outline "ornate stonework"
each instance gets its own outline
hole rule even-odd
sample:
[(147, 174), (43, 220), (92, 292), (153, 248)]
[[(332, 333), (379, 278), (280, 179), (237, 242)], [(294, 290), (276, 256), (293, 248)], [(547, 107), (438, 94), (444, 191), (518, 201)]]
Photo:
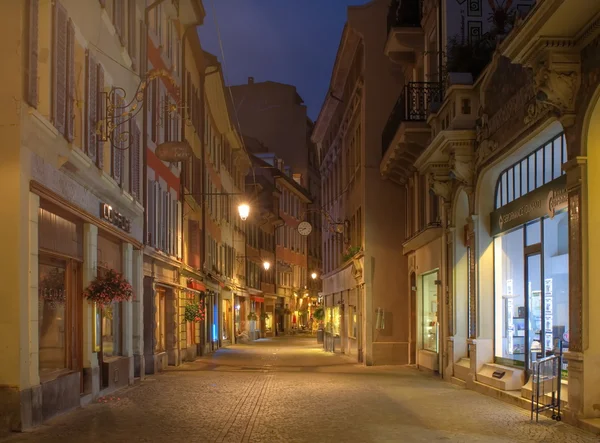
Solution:
[(564, 72), (559, 71), (556, 67), (551, 67), (549, 61), (545, 61), (537, 68), (534, 79), (536, 94), (536, 99), (541, 103), (554, 107), (562, 114), (573, 113), (575, 109), (575, 99), (579, 88), (580, 80), (579, 72), (575, 70)]
[(430, 187), (433, 192), (438, 196), (443, 198), (446, 202), (450, 201), (451, 197), (452, 197), (453, 183), (451, 180), (439, 180), (434, 174), (430, 174), (430, 183), (431, 183)]
[(465, 185), (472, 185), (475, 171), (471, 160), (461, 158), (457, 158), (456, 154), (452, 153), (450, 156), (449, 161), (450, 170), (455, 179), (459, 182)]

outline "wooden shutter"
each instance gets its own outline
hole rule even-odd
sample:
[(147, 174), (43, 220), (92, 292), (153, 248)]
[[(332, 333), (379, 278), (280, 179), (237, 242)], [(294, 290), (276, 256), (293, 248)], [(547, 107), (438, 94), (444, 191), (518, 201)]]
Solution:
[(200, 268), (200, 237), (199, 222), (194, 220), (188, 220), (188, 252), (189, 250), (188, 259), (188, 265), (196, 269)]
[(124, 0), (117, 0), (113, 2), (113, 23), (115, 27), (116, 33), (118, 36), (122, 45), (126, 47), (126, 38), (124, 22)]
[(139, 59), (140, 73), (144, 78), (146, 73), (145, 71), (147, 64), (147, 37), (148, 39), (147, 33), (147, 29), (144, 21), (140, 21), (140, 42), (139, 44), (140, 48)]
[(39, 5), (39, 0), (29, 0), (28, 5), (28, 19), (29, 23), (28, 30), (28, 59), (26, 75), (26, 100), (32, 107), (36, 108), (38, 103), (38, 51)]
[(74, 23), (69, 18), (67, 28), (68, 32), (67, 37), (67, 62), (66, 95), (66, 137), (69, 142), (73, 142), (74, 138), (75, 111), (74, 106), (76, 98), (75, 83), (75, 61), (74, 57), (75, 35)]
[(130, 57), (132, 61), (132, 68), (134, 71), (137, 70), (137, 56), (136, 33), (136, 0), (128, 0), (127, 23), (128, 21), (128, 52)]
[(97, 156), (97, 137), (96, 133), (97, 115), (98, 81), (98, 71), (96, 61), (88, 49), (86, 52), (86, 136), (85, 138), (86, 152), (92, 161), (96, 162)]
[(163, 112), (163, 142), (171, 141), (171, 123), (172, 125), (169, 109), (170, 100), (166, 94), (165, 97), (165, 105), (162, 110)]
[(134, 117), (129, 122), (130, 126), (129, 131), (130, 131), (131, 143), (129, 150), (130, 178), (130, 191), (132, 196), (139, 201), (140, 197), (140, 142), (141, 134)]
[(177, 257), (182, 258), (183, 256), (183, 246), (182, 242), (183, 240), (182, 236), (183, 232), (183, 209), (181, 201), (176, 201), (175, 209), (175, 213), (176, 227), (175, 226), (177, 236), (176, 237), (176, 253)]
[(123, 100), (118, 93), (115, 93), (113, 106), (115, 107), (115, 127), (112, 134), (111, 153), (111, 157), (112, 167), (111, 171), (113, 179), (120, 185), (122, 185), (123, 171), (123, 143), (121, 139), (123, 132), (123, 119), (121, 115), (123, 111)]
[(52, 68), (53, 84), (53, 120), (55, 126), (61, 134), (66, 135), (65, 131), (67, 94), (66, 86), (67, 74), (67, 26), (68, 18), (66, 9), (62, 6), (60, 2), (56, 1), (54, 5), (53, 34)]
[(148, 238), (146, 239), (146, 243), (153, 246), (155, 245), (156, 237), (155, 225), (156, 213), (156, 202), (154, 184), (154, 180), (148, 180), (146, 186), (147, 184), (147, 192), (148, 200), (146, 209), (147, 221), (147, 232)]
[[(97, 126), (97, 122), (105, 117), (105, 97), (103, 93), (104, 91), (104, 70), (101, 64), (97, 63), (96, 68), (97, 73), (96, 76), (97, 87), (96, 92), (96, 113), (93, 128), (95, 133)], [(102, 141), (98, 140), (96, 135), (97, 161), (97, 165), (101, 170), (103, 167), (103, 156), (104, 144)]]
[(151, 138), (154, 143), (157, 143), (158, 137), (158, 123), (157, 119), (159, 110), (158, 100), (159, 86), (158, 79), (152, 80), (152, 82), (151, 111), (152, 109), (150, 123), (151, 121), (151, 126), (150, 130), (151, 134)]

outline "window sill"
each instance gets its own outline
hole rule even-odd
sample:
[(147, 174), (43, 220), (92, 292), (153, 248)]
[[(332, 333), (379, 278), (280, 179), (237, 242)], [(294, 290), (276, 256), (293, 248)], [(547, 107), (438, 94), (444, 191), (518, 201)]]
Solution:
[(61, 369), (59, 370), (55, 370), (51, 372), (47, 373), (44, 374), (40, 373), (40, 382), (41, 384), (50, 382), (62, 377), (78, 372), (70, 369)]

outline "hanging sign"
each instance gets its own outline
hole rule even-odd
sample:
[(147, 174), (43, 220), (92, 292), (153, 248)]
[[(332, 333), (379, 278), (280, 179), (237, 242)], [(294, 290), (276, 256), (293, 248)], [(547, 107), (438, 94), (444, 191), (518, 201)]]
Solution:
[(566, 174), (562, 176), (550, 182), (511, 202), (491, 213), (490, 218), (490, 227), (492, 235), (496, 235), (510, 230), (527, 222), (544, 217), (554, 218), (555, 214), (566, 208), (568, 203), (568, 194), (566, 190)]
[(117, 227), (128, 233), (130, 232), (131, 228), (131, 221), (126, 217), (122, 214), (113, 209), (111, 206), (105, 203), (100, 203), (100, 217), (105, 220)]

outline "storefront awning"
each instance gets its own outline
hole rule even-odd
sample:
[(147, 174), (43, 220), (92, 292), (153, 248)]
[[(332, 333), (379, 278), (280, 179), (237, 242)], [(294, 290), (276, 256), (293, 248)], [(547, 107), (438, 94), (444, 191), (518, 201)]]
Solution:
[(251, 295), (251, 300), (257, 302), (264, 303), (264, 297), (261, 296)]
[(188, 279), (187, 283), (187, 287), (194, 290), (199, 291), (206, 291), (206, 286), (201, 282), (196, 280), (190, 279)]

